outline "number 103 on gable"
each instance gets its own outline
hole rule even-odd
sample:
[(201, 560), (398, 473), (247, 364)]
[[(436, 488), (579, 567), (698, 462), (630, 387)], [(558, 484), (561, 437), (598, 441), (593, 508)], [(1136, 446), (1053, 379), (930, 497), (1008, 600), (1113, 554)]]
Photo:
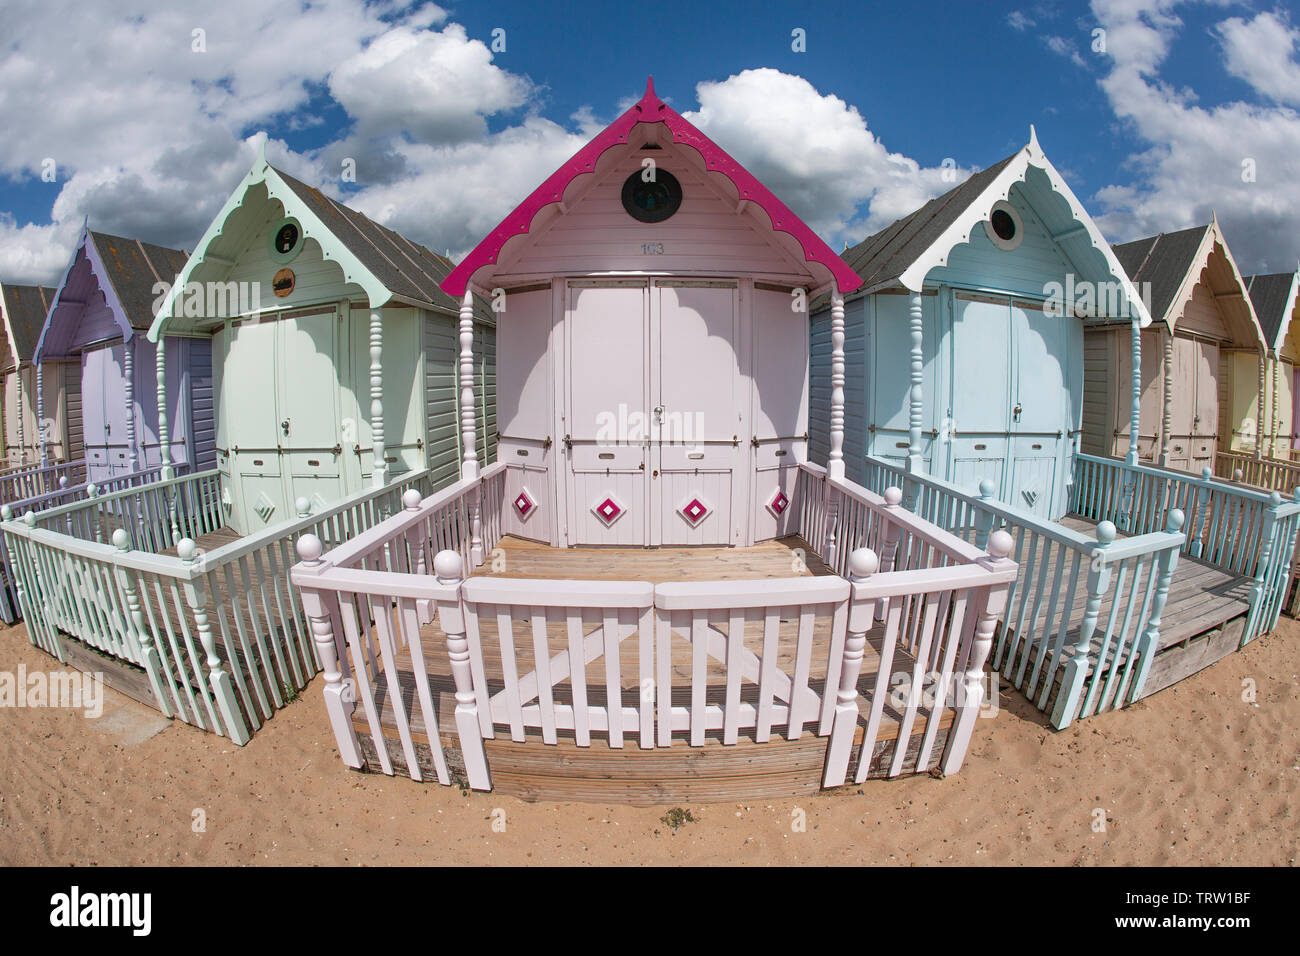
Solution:
[(659, 242), (642, 243), (642, 253), (646, 255), (663, 255), (665, 251), (663, 243)]

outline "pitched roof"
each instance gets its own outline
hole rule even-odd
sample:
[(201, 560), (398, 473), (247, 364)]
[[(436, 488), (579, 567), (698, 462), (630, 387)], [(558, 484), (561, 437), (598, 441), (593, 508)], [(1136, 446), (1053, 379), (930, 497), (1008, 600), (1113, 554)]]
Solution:
[(43, 287), (4, 284), (0, 289), (3, 293), (0, 305), (16, 358), (19, 363), (31, 361), (50, 305), (54, 298), (55, 290)]
[(454, 268), (450, 260), (402, 236), (278, 169), (271, 168), (373, 275), (393, 293), (411, 299), (458, 310), (459, 303), (440, 289), (440, 284)]
[(1289, 312), (1294, 308), (1293, 291), (1296, 287), (1297, 277), (1296, 272), (1276, 274), (1246, 276), (1247, 289), (1270, 348), (1277, 348), (1290, 316)]
[(973, 175), (956, 187), (844, 252), (841, 257), (863, 280), (862, 289), (873, 290), (898, 285), (901, 275), (956, 221), (959, 216), (997, 177), (1016, 156), (1018, 152)]
[(153, 322), (153, 307), (158, 295), (154, 288), (158, 282), (171, 283), (184, 267), (189, 255), (185, 251), (167, 248), (133, 239), (91, 231), (90, 235), (99, 263), (93, 263), (99, 282), (110, 282), (126, 319), (134, 329), (147, 330)]
[(821, 283), (836, 282), (843, 293), (856, 289), (861, 281), (822, 239), (743, 166), (658, 97), (650, 77), (644, 96), (588, 143), (541, 184), (467, 255), (441, 285), (451, 296), (460, 297), (482, 269), (490, 269), (500, 261), (504, 246), (511, 240), (528, 234), (538, 213), (546, 207), (563, 202), (566, 189), (581, 175), (593, 173), (601, 156), (609, 150), (626, 145), (634, 128), (641, 124), (662, 124), (672, 142), (690, 146), (700, 155), (708, 172), (725, 178), (735, 188), (742, 204), (754, 204), (770, 219), (772, 231), (791, 244), (790, 253), (798, 249)]
[(1170, 233), (1165, 233), (1114, 246), (1114, 252), (1134, 283), (1150, 283), (1152, 313), (1154, 317), (1168, 319), (1168, 312), (1203, 242), (1206, 231), (1212, 227), (1208, 224)]

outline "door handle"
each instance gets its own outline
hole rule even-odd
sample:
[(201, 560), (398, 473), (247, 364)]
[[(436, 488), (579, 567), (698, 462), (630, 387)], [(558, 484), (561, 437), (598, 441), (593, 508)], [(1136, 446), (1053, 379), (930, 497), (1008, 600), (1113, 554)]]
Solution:
[(1022, 407), (1021, 403), (1016, 403), (1012, 409), (1013, 415), (1013, 421), (1019, 422), (1022, 411)]
[(287, 418), (280, 423), (283, 433), (287, 437), (290, 433), (290, 420), (291, 419)]
[(655, 420), (655, 424), (662, 424), (665, 410), (665, 406), (661, 404), (654, 406), (653, 412)]

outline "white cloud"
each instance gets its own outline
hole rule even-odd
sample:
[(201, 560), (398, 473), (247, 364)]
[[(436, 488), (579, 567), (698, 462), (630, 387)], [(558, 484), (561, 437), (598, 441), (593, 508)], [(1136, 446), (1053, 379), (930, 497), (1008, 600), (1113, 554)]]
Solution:
[(1206, 222), (1216, 211), (1239, 264), (1247, 271), (1279, 271), (1293, 268), (1300, 251), (1300, 182), (1295, 175), (1296, 156), (1300, 154), (1300, 116), (1293, 110), (1240, 102), (1202, 107), (1194, 91), (1175, 89), (1160, 78), (1160, 69), (1183, 24), (1177, 14), (1178, 0), (1092, 0), (1093, 12), (1106, 31), (1111, 68), (1100, 84), (1117, 116), (1126, 121), (1144, 146), (1128, 160), (1134, 180), (1111, 184), (1097, 192), (1102, 227), (1116, 242)]
[[(698, 110), (683, 115), (730, 153), (836, 248), (846, 239), (854, 243), (952, 187), (939, 168), (925, 168), (905, 155), (890, 152), (872, 132), (857, 109), (836, 96), (820, 94), (806, 79), (769, 68), (747, 70), (722, 81), (697, 84)], [(870, 214), (860, 220), (857, 207), (869, 201)]]
[(1022, 11), (1016, 10), (1008, 14), (1006, 19), (1008, 24), (1014, 29), (1018, 31), (1023, 31), (1035, 25), (1035, 20), (1030, 17)]
[(1063, 37), (1049, 34), (1044, 41), (1049, 50), (1057, 55), (1067, 58), (1077, 66), (1084, 67), (1085, 62), (1075, 46)]
[(1218, 24), (1216, 31), (1223, 49), (1226, 69), (1235, 76), (1246, 81), (1259, 92), (1279, 103), (1300, 106), (1300, 63), (1295, 58), (1300, 42), (1300, 29), (1292, 28), (1285, 14), (1265, 12), (1248, 21), (1235, 17)]

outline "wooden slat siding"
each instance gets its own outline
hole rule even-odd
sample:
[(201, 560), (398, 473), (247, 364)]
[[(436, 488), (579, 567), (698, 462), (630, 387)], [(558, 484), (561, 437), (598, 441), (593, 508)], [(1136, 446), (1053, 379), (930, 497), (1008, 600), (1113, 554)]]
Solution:
[(449, 316), (425, 312), (423, 324), (424, 370), (423, 393), (424, 397), (426, 436), (426, 456), (433, 486), (440, 487), (457, 479), (460, 473), (460, 439), (456, 379), (459, 351), (457, 321)]

